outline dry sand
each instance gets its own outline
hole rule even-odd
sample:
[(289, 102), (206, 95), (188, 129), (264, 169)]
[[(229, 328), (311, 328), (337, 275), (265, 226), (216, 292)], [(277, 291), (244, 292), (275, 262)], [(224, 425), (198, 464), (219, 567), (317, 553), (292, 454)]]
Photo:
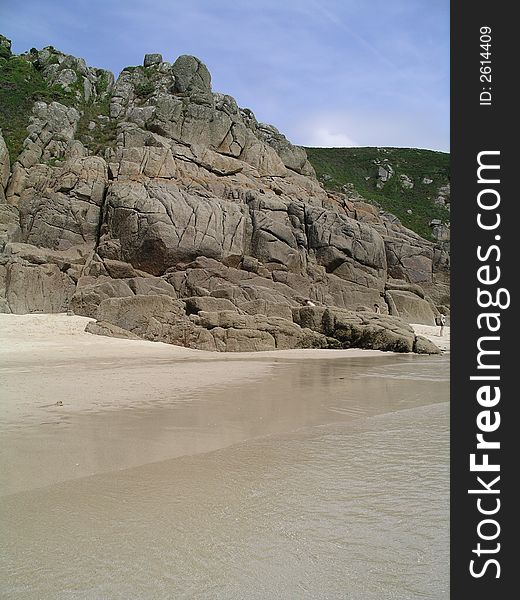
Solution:
[(25, 357), (29, 360), (37, 355), (50, 357), (55, 353), (61, 357), (81, 355), (86, 357), (90, 352), (99, 357), (119, 355), (121, 359), (144, 356), (158, 358), (218, 360), (244, 358), (272, 358), (276, 357), (297, 358), (338, 358), (366, 356), (367, 353), (381, 355), (381, 351), (355, 349), (345, 350), (291, 350), (231, 353), (218, 353), (189, 349), (164, 343), (134, 340), (126, 340), (90, 334), (84, 331), (88, 322), (94, 320), (87, 317), (69, 316), (61, 314), (37, 314), (15, 315), (0, 314), (0, 358), (5, 359)]

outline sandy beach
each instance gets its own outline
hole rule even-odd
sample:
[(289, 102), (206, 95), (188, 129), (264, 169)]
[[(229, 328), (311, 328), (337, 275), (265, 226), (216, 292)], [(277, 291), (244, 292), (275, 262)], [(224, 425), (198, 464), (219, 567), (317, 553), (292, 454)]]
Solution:
[[(150, 402), (157, 404), (176, 391), (185, 391), (239, 382), (266, 375), (277, 361), (284, 359), (325, 359), (350, 357), (383, 356), (388, 353), (366, 350), (290, 350), (242, 353), (216, 353), (189, 349), (158, 342), (119, 339), (90, 334), (84, 331), (90, 318), (61, 314), (4, 315), (0, 314), (0, 356), (2, 377), (8, 375), (13, 384), (2, 389), (3, 420), (31, 416), (32, 411), (53, 406), (60, 401), (71, 411), (80, 411), (95, 408), (122, 408)], [(98, 371), (98, 377), (92, 377), (89, 368)], [(33, 392), (38, 389), (37, 400)]]
[[(1, 449), (4, 457), (0, 477), (0, 488), (4, 494), (98, 473), (130, 467), (177, 456), (207, 452), (249, 439), (327, 423), (338, 418), (338, 412), (317, 399), (324, 393), (329, 394), (331, 403), (344, 395), (346, 381), (355, 405), (339, 415), (342, 420), (386, 411), (394, 400), (386, 387), (381, 393), (376, 380), (361, 380), (354, 370), (363, 365), (391, 365), (397, 362), (421, 361), (421, 357), (366, 350), (296, 350), (250, 353), (211, 353), (153, 342), (117, 339), (89, 334), (84, 331), (89, 318), (59, 314), (33, 314), (29, 315), (0, 315), (0, 377), (2, 384)], [(364, 407), (363, 399), (368, 392), (376, 400)]]
[[(296, 350), (250, 353), (211, 353), (147, 341), (117, 339), (89, 334), (84, 331), (89, 318), (60, 314), (34, 314), (30, 315), (0, 315), (0, 369), (2, 412), (0, 427), (2, 433), (1, 450), (4, 457), (0, 475), (0, 488), (4, 494), (101, 472), (130, 467), (177, 456), (209, 451), (248, 439), (326, 422), (331, 417), (315, 401), (315, 392), (324, 376), (316, 375), (317, 381), (301, 381), (310, 373), (307, 364), (323, 363), (323, 374), (331, 362), (342, 359), (388, 358), (388, 353), (362, 350)], [(304, 389), (295, 396), (290, 392), (303, 385)]]
[[(3, 422), (33, 418), (39, 409), (54, 408), (61, 402), (68, 411), (81, 411), (98, 408), (115, 409), (151, 402), (157, 405), (172, 393), (242, 382), (267, 375), (279, 360), (366, 358), (372, 356), (389, 356), (383, 351), (354, 349), (344, 350), (290, 350), (242, 353), (216, 353), (189, 349), (158, 342), (119, 339), (94, 335), (84, 331), (91, 318), (56, 314), (0, 315), (0, 345), (1, 377), (7, 377), (2, 390)], [(446, 326), (444, 336), (440, 338), (438, 326), (413, 325), (415, 331), (433, 342), (444, 351), (449, 350), (450, 328)], [(93, 378), (88, 369), (95, 369), (99, 375)]]
[(416, 334), (421, 335), (434, 343), (437, 347), (446, 352), (450, 350), (450, 327), (445, 325), (443, 336), (440, 336), (440, 326), (434, 326), (418, 324), (411, 324)]
[[(209, 353), (145, 341), (120, 340), (84, 333), (87, 318), (37, 314), (21, 316), (0, 314), (1, 395), (0, 464), (2, 586), (13, 599), (28, 600), (108, 597), (122, 600), (130, 597), (227, 599), (241, 596), (261, 600), (268, 597), (316, 599), (363, 592), (367, 600), (382, 598), (382, 590), (397, 590), (395, 598), (410, 600), (435, 587), (434, 599), (446, 597), (448, 530), (448, 357), (356, 350), (334, 351), (297, 350), (240, 354)], [(436, 330), (421, 327), (421, 333), (436, 339)]]

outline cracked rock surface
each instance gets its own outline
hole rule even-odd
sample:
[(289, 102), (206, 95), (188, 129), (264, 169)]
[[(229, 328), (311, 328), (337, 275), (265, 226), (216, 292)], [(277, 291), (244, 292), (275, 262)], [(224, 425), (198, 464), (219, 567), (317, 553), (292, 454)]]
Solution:
[[(108, 72), (88, 67), (84, 61), (46, 48), (31, 59), (50, 84), (77, 91), (76, 106), (36, 101), (21, 154), (11, 158), (0, 132), (0, 311), (13, 313), (73, 311), (99, 320), (88, 329), (93, 333), (144, 338), (213, 351), (238, 351), (316, 347), (320, 348), (359, 347), (403, 351), (436, 352), (436, 348), (416, 338), (406, 321), (433, 324), (440, 310), (447, 313), (449, 304), (449, 256), (442, 246), (429, 242), (379, 212), (367, 202), (324, 190), (317, 180), (303, 148), (292, 145), (275, 127), (258, 122), (251, 110), (240, 108), (231, 96), (212, 92), (209, 69), (195, 57), (181, 56), (171, 65), (158, 54), (147, 54), (143, 66), (124, 69), (116, 81)], [(87, 133), (81, 133), (85, 116), (89, 116)]]

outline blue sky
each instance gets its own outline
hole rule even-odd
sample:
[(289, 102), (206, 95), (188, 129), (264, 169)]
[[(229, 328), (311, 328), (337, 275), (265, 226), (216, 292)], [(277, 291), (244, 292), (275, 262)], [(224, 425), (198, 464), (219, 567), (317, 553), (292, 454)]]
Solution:
[(0, 31), (12, 40), (15, 53), (52, 44), (64, 52), (85, 58), (89, 65), (111, 69), (116, 75), (124, 66), (141, 64), (145, 52), (161, 52), (165, 60), (172, 61), (180, 54), (194, 54), (206, 63), (212, 75), (213, 89), (233, 95), (241, 106), (251, 108), (259, 120), (274, 124), (294, 143), (315, 146), (399, 146), (449, 151), (449, 0), (48, 0), (26, 0), (15, 2), (0, 1)]

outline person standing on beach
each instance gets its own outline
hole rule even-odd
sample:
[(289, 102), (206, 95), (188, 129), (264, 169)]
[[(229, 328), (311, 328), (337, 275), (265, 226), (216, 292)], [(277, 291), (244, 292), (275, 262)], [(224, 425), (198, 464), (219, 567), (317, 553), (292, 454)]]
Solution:
[(445, 323), (446, 325), (446, 319), (445, 315), (441, 314), (440, 314), (438, 318), (438, 323), (440, 327), (440, 334), (439, 332), (440, 337), (443, 337), (444, 333)]

